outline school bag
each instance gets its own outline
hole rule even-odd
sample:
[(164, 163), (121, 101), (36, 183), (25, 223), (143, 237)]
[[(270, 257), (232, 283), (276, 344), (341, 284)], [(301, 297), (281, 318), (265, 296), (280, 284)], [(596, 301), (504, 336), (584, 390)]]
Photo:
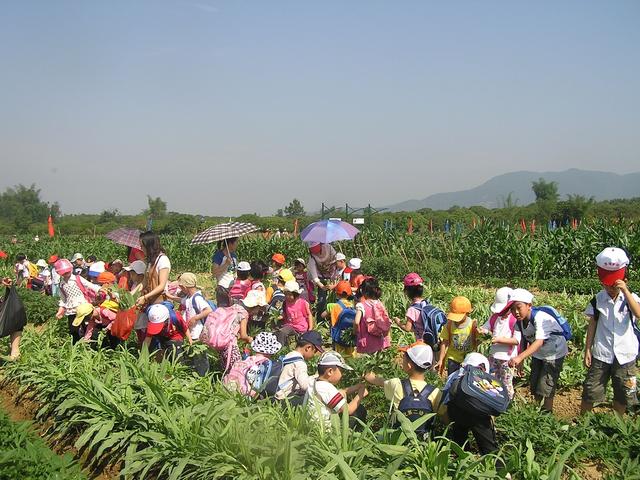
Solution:
[(419, 311), (424, 330), (423, 335), (423, 341), (429, 346), (433, 347), (439, 343), (439, 334), (442, 328), (447, 322), (446, 314), (440, 309), (426, 300), (422, 300), (421, 302), (412, 304), (411, 306)]
[[(628, 310), (629, 317), (631, 322), (633, 331), (638, 341), (638, 355), (640, 355), (640, 329), (637, 324), (636, 320), (632, 312), (628, 307), (626, 299), (625, 299), (620, 306), (619, 311), (621, 314), (625, 308)], [(593, 309), (594, 314), (593, 317), (596, 322), (599, 320), (600, 312), (597, 308), (597, 300), (595, 296), (591, 299), (590, 303)]]
[(23, 330), (27, 323), (27, 317), (25, 309), (15, 287), (11, 286), (6, 288), (5, 294), (0, 304), (0, 338), (4, 337)]
[(251, 288), (251, 282), (248, 280), (238, 280), (236, 279), (229, 291), (229, 295), (232, 299), (239, 300), (244, 299)]
[(260, 389), (265, 380), (270, 374), (272, 363), (269, 359), (261, 355), (254, 355), (239, 361), (235, 362), (229, 371), (223, 378), (223, 383), (229, 390), (238, 392), (246, 396), (255, 396)]
[(571, 327), (569, 323), (566, 318), (559, 313), (554, 307), (550, 306), (538, 306), (536, 307), (532, 307), (531, 315), (531, 319), (532, 323), (535, 322), (535, 315), (540, 311), (548, 314), (554, 318), (558, 324), (562, 328), (562, 332), (554, 332), (551, 334), (558, 335), (562, 335), (567, 341), (572, 340), (572, 332)]
[(454, 404), (461, 409), (469, 412), (492, 416), (497, 416), (506, 411), (510, 403), (510, 398), (507, 390), (503, 383), (493, 375), (477, 367), (469, 365), (462, 367), (463, 371), (458, 378), (454, 380), (449, 390), (449, 402)]
[[(522, 330), (521, 325), (515, 317), (514, 315), (510, 314), (508, 318), (509, 318), (509, 327), (511, 334), (511, 338), (514, 338), (515, 333), (517, 327), (520, 331)], [(491, 315), (489, 319), (489, 326), (492, 334), (497, 320), (500, 316), (499, 312)], [(518, 354), (521, 350), (521, 346), (522, 342), (518, 345), (514, 345)], [(513, 350), (510, 351), (513, 352)]]
[(27, 262), (26, 268), (27, 268), (29, 273), (29, 277), (33, 279), (38, 277), (39, 273), (37, 265), (34, 264), (30, 262)]
[(219, 351), (226, 351), (227, 364), (224, 372), (228, 370), (231, 358), (230, 351), (237, 342), (237, 337), (240, 327), (239, 317), (241, 318), (247, 314), (244, 308), (239, 305), (232, 305), (232, 306), (218, 308), (210, 315), (206, 319), (203, 330), (200, 336), (199, 340), (210, 347)]
[(82, 281), (82, 277), (79, 275), (75, 275), (75, 278), (76, 284), (82, 293), (84, 297), (87, 301), (88, 302), (92, 304), (95, 302), (96, 296), (96, 292), (90, 289), (87, 289), (84, 285)]
[[(414, 390), (409, 379), (406, 378), (401, 380), (401, 383), (404, 395), (397, 408), (403, 414), (412, 422), (428, 414), (434, 413), (432, 403), (428, 398), (436, 387), (427, 384), (421, 391)], [(433, 423), (433, 418), (421, 424), (415, 431), (418, 434), (425, 435), (430, 430)]]
[(366, 316), (365, 320), (368, 333), (373, 336), (383, 337), (387, 335), (391, 327), (391, 321), (385, 308), (381, 301), (377, 300), (375, 301), (368, 301), (364, 302)]
[(279, 381), (284, 366), (295, 363), (300, 361), (305, 362), (302, 357), (297, 356), (287, 359), (282, 356), (277, 359), (278, 360), (271, 361), (270, 370), (268, 374), (264, 379), (258, 391), (261, 398), (272, 397), (280, 390), (289, 385), (293, 380), (292, 378), (280, 384)]
[(212, 310), (212, 312), (216, 310), (217, 306), (213, 301), (205, 299), (203, 295), (201, 293), (197, 293), (195, 294), (194, 294), (191, 301), (192, 301), (192, 305), (193, 309), (196, 313), (196, 315), (200, 314), (201, 312), (197, 305), (196, 298), (197, 296), (201, 297), (208, 303)]
[(340, 299), (336, 303), (342, 308), (339, 314), (335, 325), (331, 327), (331, 338), (333, 343), (343, 346), (354, 346), (355, 342), (352, 335), (350, 339), (345, 333), (353, 330), (355, 320), (356, 312), (352, 307), (347, 307)]

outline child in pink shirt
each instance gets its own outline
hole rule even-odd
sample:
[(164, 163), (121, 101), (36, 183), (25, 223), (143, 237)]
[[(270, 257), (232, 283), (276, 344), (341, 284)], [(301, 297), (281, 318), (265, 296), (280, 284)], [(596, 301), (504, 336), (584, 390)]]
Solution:
[(369, 277), (362, 282), (359, 288), (360, 300), (356, 305), (356, 315), (354, 323), (354, 329), (356, 337), (356, 349), (357, 353), (374, 353), (389, 347), (391, 343), (390, 333), (391, 321), (389, 318), (385, 307), (380, 300), (382, 292), (375, 278)]
[(286, 345), (290, 336), (301, 334), (314, 328), (314, 322), (309, 303), (300, 296), (301, 289), (296, 280), (290, 280), (285, 283), (284, 287), (285, 301), (283, 305), (283, 313), (280, 319), (282, 322), (282, 326), (276, 334), (278, 340), (282, 345)]

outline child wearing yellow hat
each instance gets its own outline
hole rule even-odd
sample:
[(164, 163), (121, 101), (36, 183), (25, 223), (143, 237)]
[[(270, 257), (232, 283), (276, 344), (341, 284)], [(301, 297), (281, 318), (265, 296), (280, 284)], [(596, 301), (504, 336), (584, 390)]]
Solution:
[(476, 350), (478, 342), (478, 329), (476, 320), (472, 319), (469, 315), (472, 311), (472, 306), (470, 300), (463, 296), (457, 296), (452, 299), (447, 316), (447, 322), (440, 332), (440, 336), (442, 344), (440, 350), (439, 360), (436, 366), (440, 375), (444, 375), (445, 361), (446, 358), (447, 375), (450, 375), (459, 369), (466, 355), (471, 352)]

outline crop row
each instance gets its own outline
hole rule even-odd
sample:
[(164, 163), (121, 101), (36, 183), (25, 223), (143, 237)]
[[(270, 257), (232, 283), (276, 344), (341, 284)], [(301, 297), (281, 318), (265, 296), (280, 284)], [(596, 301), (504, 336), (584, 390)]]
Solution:
[[(640, 254), (640, 228), (636, 225), (598, 222), (584, 225), (577, 229), (540, 230), (534, 234), (524, 234), (520, 231), (489, 223), (482, 224), (476, 228), (462, 232), (408, 235), (404, 233), (386, 231), (372, 227), (359, 234), (354, 241), (337, 242), (336, 247), (347, 255), (363, 258), (366, 272), (387, 280), (398, 280), (409, 271), (417, 271), (434, 280), (446, 283), (452, 280), (481, 280), (498, 277), (505, 279), (523, 278), (530, 281), (549, 280), (548, 286), (553, 288), (553, 281), (558, 280), (566, 284), (567, 279), (595, 279), (594, 257), (605, 246), (617, 246), (627, 249), (632, 258)], [(54, 253), (69, 256), (77, 251), (87, 255), (92, 254), (107, 260), (125, 256), (125, 248), (102, 237), (66, 236), (52, 239), (42, 239), (38, 242), (29, 241), (3, 247), (9, 256), (4, 265), (9, 266), (14, 255), (20, 251), (26, 253), (31, 259), (46, 258)], [(210, 260), (214, 247), (210, 245), (189, 246), (191, 236), (184, 234), (162, 235), (162, 244), (176, 269), (183, 271), (206, 272), (210, 270)], [(291, 259), (308, 256), (304, 244), (297, 238), (275, 238), (265, 239), (259, 234), (241, 239), (238, 255), (243, 259), (269, 259), (274, 252), (281, 252)], [(632, 278), (638, 269), (632, 262), (630, 271)]]

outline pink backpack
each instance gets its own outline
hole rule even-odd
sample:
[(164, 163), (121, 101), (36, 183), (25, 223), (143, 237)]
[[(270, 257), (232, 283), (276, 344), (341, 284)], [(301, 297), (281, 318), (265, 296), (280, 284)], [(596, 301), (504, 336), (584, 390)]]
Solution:
[(229, 291), (229, 296), (233, 299), (238, 299), (236, 300), (244, 299), (251, 288), (252, 285), (250, 280), (238, 280), (236, 279)]
[(229, 307), (222, 307), (218, 308), (207, 317), (199, 340), (212, 348), (218, 350), (224, 350), (235, 344), (239, 332), (240, 320), (248, 314), (245, 309), (239, 305), (233, 305)]
[[(511, 333), (511, 337), (513, 337), (515, 333), (515, 328), (517, 321), (514, 315), (510, 313), (508, 318), (509, 322), (509, 326)], [(500, 317), (500, 314), (496, 313), (491, 315), (489, 319), (489, 327), (492, 334), (494, 330), (497, 319)], [(516, 348), (518, 353), (520, 353), (520, 344), (513, 347)]]
[(96, 292), (90, 289), (87, 289), (82, 282), (81, 276), (77, 275), (75, 277), (76, 283), (78, 287), (82, 293), (84, 297), (89, 303), (93, 304), (96, 298)]
[(257, 392), (255, 391), (251, 382), (252, 375), (248, 375), (250, 371), (255, 372), (259, 371), (258, 366), (269, 360), (268, 358), (260, 354), (257, 354), (240, 361), (235, 362), (227, 374), (223, 378), (223, 383), (228, 390), (232, 391), (236, 391), (243, 395), (252, 397), (256, 395)]
[(381, 301), (377, 300), (368, 300), (364, 302), (365, 308), (365, 320), (367, 328), (367, 332), (372, 336), (385, 337), (388, 333), (391, 327), (391, 321), (385, 308)]

